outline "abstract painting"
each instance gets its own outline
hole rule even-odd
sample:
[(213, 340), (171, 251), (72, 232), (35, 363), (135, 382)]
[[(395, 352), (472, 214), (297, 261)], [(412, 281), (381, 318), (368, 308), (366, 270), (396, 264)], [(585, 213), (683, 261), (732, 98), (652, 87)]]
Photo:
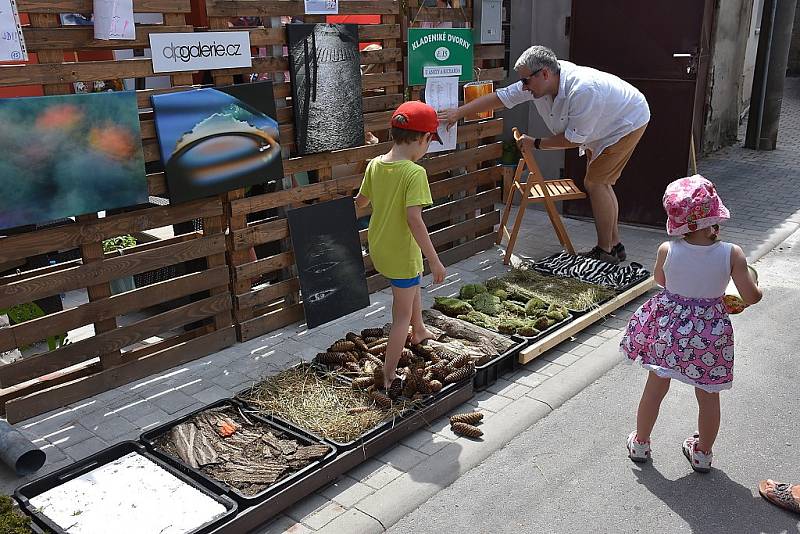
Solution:
[(287, 215), (301, 289), (307, 328), (313, 328), (370, 305), (361, 245), (357, 229), (355, 207), (351, 198), (347, 197), (287, 211)]
[(132, 91), (90, 94), (0, 99), (0, 144), (3, 148), (3, 155), (0, 159), (0, 229), (47, 222), (63, 218), (146, 203), (148, 194), (136, 97)]
[(155, 124), (171, 202), (178, 203), (222, 193), (239, 188), (282, 179), (283, 172), (272, 82), (261, 82), (227, 87), (209, 88), (152, 96)]
[(296, 142), (298, 155), (350, 148), (363, 145), (365, 140), (362, 106), (362, 88), (358, 32), (358, 26), (353, 24), (289, 24), (287, 27)]

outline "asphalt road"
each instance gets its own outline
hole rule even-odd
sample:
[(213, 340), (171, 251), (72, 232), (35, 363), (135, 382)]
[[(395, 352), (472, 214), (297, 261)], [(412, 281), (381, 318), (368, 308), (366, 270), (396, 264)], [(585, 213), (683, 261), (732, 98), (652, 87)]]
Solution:
[(604, 376), (388, 530), (393, 533), (436, 534), (447, 532), (492, 533), (654, 532), (659, 533), (800, 533), (800, 519), (769, 504), (757, 494), (757, 481), (766, 477), (800, 484), (800, 382), (798, 301), (800, 297), (800, 232), (756, 264), (765, 297), (760, 304), (735, 317), (736, 353), (733, 389), (722, 393), (722, 425), (715, 449), (714, 469), (708, 475), (695, 474), (680, 451), (681, 441), (696, 428), (696, 403), (692, 388), (674, 381), (653, 434), (653, 462), (642, 466), (628, 461), (624, 441), (635, 425), (635, 411), (646, 373), (639, 367), (621, 363)]

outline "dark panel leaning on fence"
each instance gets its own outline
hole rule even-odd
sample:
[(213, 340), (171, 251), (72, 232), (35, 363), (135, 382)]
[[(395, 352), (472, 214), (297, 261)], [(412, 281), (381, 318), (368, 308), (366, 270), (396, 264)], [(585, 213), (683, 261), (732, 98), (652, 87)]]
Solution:
[[(0, 310), (67, 293), (65, 309), (0, 329), (0, 352), (26, 347), (24, 358), (0, 366), (0, 397), (7, 418), (13, 422), (48, 411), (214, 352), (235, 343), (226, 253), (224, 202), (216, 197), (171, 206), (164, 200), (117, 211), (102, 218), (90, 213), (49, 227), (11, 232), (0, 240), (0, 265), (16, 265), (18, 270), (0, 277)], [(137, 24), (135, 41), (95, 41), (92, 26), (62, 26), (59, 13), (92, 13), (92, 0), (19, 0), (19, 11), (30, 15), (31, 24), (23, 29), (29, 50), (37, 53), (39, 64), (0, 67), (0, 86), (43, 85), (44, 95), (70, 94), (74, 83), (130, 79), (137, 87), (154, 74), (150, 60), (137, 54), (149, 46), (148, 35), (154, 32), (192, 32), (185, 19), (190, 10), (190, 0), (134, 0), (134, 12), (162, 14), (163, 24)], [(137, 91), (145, 161), (158, 166), (158, 153), (149, 98), (154, 92), (179, 90), (192, 84), (192, 73), (178, 73), (167, 78), (169, 88)], [(83, 51), (133, 50), (131, 59), (108, 59), (80, 62), (64, 60)], [(128, 234), (136, 238), (137, 245), (104, 253), (103, 241)], [(167, 198), (163, 173), (148, 174), (149, 195)], [(161, 238), (146, 231), (187, 223), (192, 230), (174, 233), (156, 232)], [(69, 344), (54, 343), (55, 350), (46, 350), (39, 341), (50, 337), (61, 341), (68, 331)], [(186, 261), (202, 264), (192, 273), (182, 269)], [(49, 258), (42, 268), (30, 258)], [(133, 283), (119, 285), (118, 281), (133, 278)], [(44, 203), (59, 200), (43, 197)]]

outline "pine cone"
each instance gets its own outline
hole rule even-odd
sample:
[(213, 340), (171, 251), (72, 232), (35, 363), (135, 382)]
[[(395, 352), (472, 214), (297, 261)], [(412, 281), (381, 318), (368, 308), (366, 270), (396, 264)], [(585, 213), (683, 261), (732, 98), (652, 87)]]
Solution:
[(322, 353), (318, 353), (314, 360), (319, 363), (329, 365), (343, 365), (349, 361), (351, 361), (349, 355), (344, 353), (338, 352), (324, 352)]
[(384, 362), (383, 361), (383, 360), (376, 356), (371, 354), (367, 353), (367, 359), (375, 365), (377, 365), (382, 366)]
[(460, 422), (452, 424), (451, 428), (454, 433), (465, 436), (473, 438), (477, 438), (482, 436), (483, 434), (482, 430), (476, 427), (466, 423)]
[(346, 362), (345, 367), (348, 371), (355, 373), (359, 373), (361, 370), (360, 366), (356, 362), (348, 361), (350, 362)]
[(364, 337), (363, 340), (368, 347), (371, 343), (373, 343), (379, 340), (380, 338), (381, 337), (367, 336), (369, 337)]
[(412, 401), (416, 401), (423, 400), (425, 397), (426, 396), (421, 393), (415, 393), (411, 398)]
[(376, 344), (369, 348), (368, 351), (370, 354), (375, 355), (381, 354), (385, 353), (388, 343), (384, 342), (378, 344)]
[(403, 385), (401, 380), (399, 378), (395, 378), (390, 386), (387, 391), (387, 393), (390, 399), (395, 400), (399, 397), (402, 392)]
[(451, 361), (451, 366), (454, 368), (459, 368), (467, 364), (472, 359), (466, 354), (460, 354)]
[(442, 389), (443, 385), (440, 381), (436, 380), (432, 380), (428, 383), (430, 389), (433, 393), (437, 393), (438, 392)]
[(418, 368), (416, 372), (416, 376), (417, 388), (418, 392), (426, 395), (431, 393), (429, 382), (425, 380), (423, 374), (424, 370)]
[(450, 422), (452, 426), (456, 423), (465, 423), (470, 425), (474, 425), (482, 420), (484, 416), (482, 412), (475, 412), (456, 414), (450, 417)]
[(392, 400), (385, 393), (378, 391), (373, 391), (369, 394), (378, 406), (384, 409), (390, 408), (392, 404)]
[(448, 384), (453, 383), (459, 382), (466, 379), (470, 377), (472, 373), (472, 371), (468, 366), (464, 366), (449, 374), (444, 378), (444, 383)]
[(434, 381), (434, 373), (430, 371), (427, 371), (423, 376), (423, 380), (427, 381), (425, 382), (431, 382), (433, 379)]
[(356, 347), (354, 342), (342, 339), (335, 342), (329, 349), (329, 351), (334, 352), (346, 352), (354, 350)]
[(370, 349), (377, 345), (379, 345), (383, 343), (388, 343), (388, 337), (381, 337), (371, 342), (367, 345)]
[(353, 389), (365, 389), (374, 384), (374, 378), (370, 376), (365, 377), (359, 377), (354, 379), (352, 385)]
[(384, 387), (384, 377), (383, 366), (377, 366), (373, 372), (373, 382), (376, 388), (383, 389)]
[(368, 347), (362, 338), (358, 335), (353, 332), (348, 332), (345, 337), (345, 339), (354, 343), (357, 350), (361, 352), (366, 352)]
[(361, 406), (357, 407), (349, 408), (347, 411), (348, 414), (357, 414), (366, 412), (372, 409), (368, 406)]
[(379, 338), (384, 336), (384, 332), (383, 328), (368, 328), (361, 331), (361, 338), (371, 337), (375, 337)]
[(402, 395), (407, 398), (412, 398), (417, 392), (416, 381), (409, 380), (407, 379), (404, 386), (402, 391)]

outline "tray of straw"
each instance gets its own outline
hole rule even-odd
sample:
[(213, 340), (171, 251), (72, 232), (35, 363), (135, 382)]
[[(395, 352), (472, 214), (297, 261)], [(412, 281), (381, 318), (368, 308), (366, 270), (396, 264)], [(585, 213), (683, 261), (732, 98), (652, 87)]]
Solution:
[(352, 384), (333, 373), (324, 373), (312, 365), (300, 364), (268, 378), (241, 392), (237, 396), (247, 407), (246, 413), (250, 413), (280, 422), (288, 422), (334, 445), (341, 450), (354, 447), (364, 440), (392, 427), (398, 419), (407, 415), (415, 409), (416, 403), (405, 400), (398, 400), (385, 407), (379, 406), (369, 392), (353, 389)]

